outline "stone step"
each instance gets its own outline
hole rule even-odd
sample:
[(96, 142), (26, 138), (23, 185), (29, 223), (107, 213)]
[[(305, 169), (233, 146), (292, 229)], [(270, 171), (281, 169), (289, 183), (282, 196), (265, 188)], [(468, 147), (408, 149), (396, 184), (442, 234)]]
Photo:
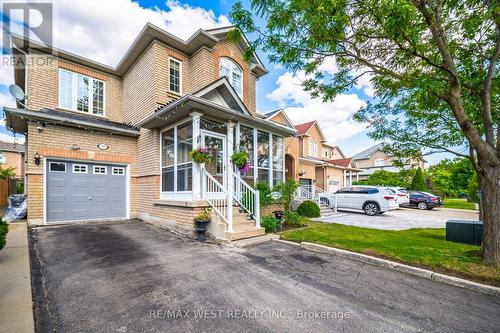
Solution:
[(254, 237), (265, 235), (265, 230), (262, 228), (249, 227), (251, 228), (240, 229), (238, 230), (233, 230), (233, 232), (227, 232), (227, 230), (224, 234), (225, 238), (232, 241), (240, 239), (244, 239)]
[(277, 239), (279, 239), (279, 236), (275, 234), (271, 233), (260, 236), (233, 241), (231, 245), (238, 248), (243, 248), (258, 244), (265, 242), (271, 241)]

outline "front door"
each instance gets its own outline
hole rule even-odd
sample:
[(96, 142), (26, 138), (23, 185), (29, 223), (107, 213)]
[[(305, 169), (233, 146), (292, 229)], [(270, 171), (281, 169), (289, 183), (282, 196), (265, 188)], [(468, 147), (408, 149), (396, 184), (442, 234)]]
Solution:
[(205, 167), (208, 172), (225, 188), (227, 183), (227, 174), (226, 176), (227, 169), (225, 164), (226, 148), (226, 136), (224, 135), (207, 131), (203, 131), (203, 145), (211, 154), (213, 158), (209, 163), (205, 163)]

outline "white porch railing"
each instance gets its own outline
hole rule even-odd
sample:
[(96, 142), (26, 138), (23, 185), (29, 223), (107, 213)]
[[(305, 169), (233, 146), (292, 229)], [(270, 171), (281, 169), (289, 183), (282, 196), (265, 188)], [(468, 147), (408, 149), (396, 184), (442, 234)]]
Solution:
[(254, 189), (242, 179), (237, 173), (233, 172), (234, 188), (234, 199), (255, 221), (257, 229), (260, 227), (260, 196), (259, 191)]
[[(297, 199), (302, 200), (310, 200), (316, 202), (320, 207), (322, 206), (327, 207), (337, 212), (337, 196), (333, 193), (329, 193), (315, 185), (309, 186), (300, 186), (297, 190)], [(324, 198), (327, 200), (320, 200)]]
[(201, 171), (202, 199), (206, 200), (209, 204), (228, 225), (227, 231), (232, 233), (233, 229), (232, 222), (233, 218), (232, 213), (232, 195), (225, 189), (223, 185), (218, 182), (206, 169), (202, 168)]
[(313, 199), (312, 188), (311, 186), (299, 186), (297, 190), (297, 197), (298, 199), (307, 200), (311, 200)]

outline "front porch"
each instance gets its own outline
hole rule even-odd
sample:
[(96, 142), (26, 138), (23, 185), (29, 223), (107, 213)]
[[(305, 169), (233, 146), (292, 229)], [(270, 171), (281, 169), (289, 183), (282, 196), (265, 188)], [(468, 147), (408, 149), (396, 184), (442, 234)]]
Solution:
[[(225, 85), (226, 79), (221, 79), (214, 89), (202, 89), (200, 96), (192, 96), (179, 105), (175, 105), (177, 101), (156, 111), (155, 117), (147, 120), (141, 126), (146, 128), (159, 130), (160, 144), (160, 197), (156, 205), (177, 205), (183, 206), (210, 207), (212, 211), (212, 225), (209, 230), (215, 238), (228, 239), (245, 238), (265, 233), (260, 226), (260, 217), (259, 191), (255, 190), (255, 183), (263, 181), (273, 186), (285, 181), (285, 172), (284, 137), (294, 133), (294, 129), (263, 119), (249, 113), (238, 98), (230, 94), (232, 87)], [(248, 171), (244, 173), (232, 163), (231, 156), (234, 151), (245, 151), (248, 155)], [(192, 160), (190, 152), (201, 147), (211, 155), (210, 161), (205, 163), (197, 163)]]

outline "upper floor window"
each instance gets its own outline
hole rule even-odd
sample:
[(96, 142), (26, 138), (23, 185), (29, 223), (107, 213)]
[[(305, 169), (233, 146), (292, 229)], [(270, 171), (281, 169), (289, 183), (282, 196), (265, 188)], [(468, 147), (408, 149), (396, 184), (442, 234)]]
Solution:
[(374, 162), (374, 166), (384, 166), (384, 159), (376, 159)]
[(220, 58), (220, 66), (219, 77), (226, 76), (233, 87), (239, 96), (242, 97), (243, 84), (242, 83), (243, 74), (241, 68), (233, 61), (228, 58)]
[(169, 90), (172, 92), (176, 93), (181, 94), (181, 69), (182, 65), (181, 62), (176, 60), (170, 57), (169, 62)]
[(6, 163), (6, 153), (4, 152), (0, 152), (0, 163)]
[(310, 139), (309, 142), (309, 156), (318, 157), (318, 146), (317, 142), (314, 141)]
[(328, 158), (330, 157), (329, 154), (329, 150), (324, 148), (322, 150), (323, 156), (324, 158)]
[(87, 76), (61, 69), (59, 71), (59, 106), (63, 108), (89, 113), (96, 115), (104, 115), (104, 109), (105, 91), (104, 82)]

